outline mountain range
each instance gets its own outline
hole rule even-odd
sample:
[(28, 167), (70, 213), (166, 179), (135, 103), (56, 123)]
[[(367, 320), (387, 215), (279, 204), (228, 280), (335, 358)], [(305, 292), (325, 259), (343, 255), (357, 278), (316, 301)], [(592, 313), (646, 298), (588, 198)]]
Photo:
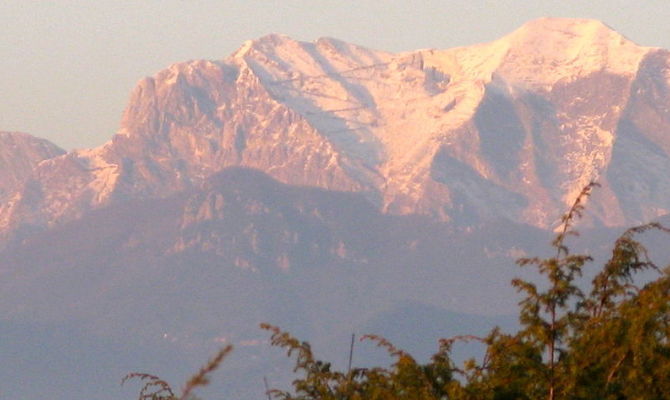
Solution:
[[(513, 329), (516, 296), (508, 281), (518, 273), (513, 260), (526, 255), (543, 255), (562, 214), (588, 182), (595, 180), (602, 185), (589, 200), (583, 226), (593, 237), (582, 246), (602, 257), (606, 244), (625, 226), (669, 217), (670, 200), (670, 51), (637, 45), (598, 21), (548, 18), (532, 21), (492, 43), (444, 50), (429, 49), (393, 54), (326, 38), (304, 43), (276, 33), (249, 42), (224, 60), (181, 62), (140, 81), (132, 93), (118, 132), (103, 146), (67, 152), (46, 141), (18, 133), (0, 133), (0, 332), (11, 339), (4, 347), (31, 349), (29, 337), (56, 360), (65, 357), (56, 350), (65, 340), (53, 331), (106, 344), (79, 374), (91, 397), (104, 381), (85, 374), (99, 363), (123, 377), (133, 355), (168, 375), (189, 370), (221, 342), (238, 344), (237, 356), (227, 371), (234, 377), (236, 399), (263, 396), (257, 376), (278, 376), (258, 322), (276, 323), (309, 339), (327, 354), (340, 354), (349, 334), (371, 328), (426, 355), (438, 334), (480, 333), (495, 323)], [(43, 398), (45, 393), (18, 385), (0, 391), (20, 398)], [(16, 368), (0, 369), (0, 382), (12, 381)], [(162, 362), (172, 354), (184, 363), (171, 367)], [(121, 361), (110, 354), (128, 354)], [(62, 374), (48, 379), (63, 382)]]

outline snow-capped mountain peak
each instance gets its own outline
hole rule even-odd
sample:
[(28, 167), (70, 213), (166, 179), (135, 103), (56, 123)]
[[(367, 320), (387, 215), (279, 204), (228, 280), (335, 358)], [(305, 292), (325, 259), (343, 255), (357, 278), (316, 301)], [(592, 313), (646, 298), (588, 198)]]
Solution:
[[(207, 177), (232, 165), (259, 169), (285, 183), (364, 193), (373, 204), (387, 212), (429, 214), (464, 226), (491, 218), (508, 218), (544, 227), (550, 226), (583, 185), (597, 177), (604, 186), (592, 209), (595, 219), (608, 226), (640, 221), (670, 209), (670, 182), (658, 173), (670, 167), (668, 75), (670, 59), (666, 50), (638, 46), (598, 21), (546, 18), (530, 22), (498, 40), (473, 46), (442, 50), (423, 50), (393, 54), (327, 38), (305, 43), (276, 33), (249, 41), (229, 57), (218, 61), (199, 60), (175, 64), (136, 85), (117, 134), (106, 146), (61, 157), (38, 169), (35, 184), (45, 195), (40, 197), (17, 195), (18, 205), (2, 211), (3, 230), (10, 231), (30, 219), (32, 225), (70, 219), (89, 209), (132, 198), (166, 196), (175, 191), (203, 184)], [(629, 178), (639, 183), (634, 191), (626, 185)], [(654, 178), (639, 178), (642, 170)], [(74, 178), (66, 180), (58, 174), (71, 174)], [(654, 162), (640, 164), (640, 157)]]
[(529, 22), (510, 34), (495, 42), (495, 47), (499, 46), (507, 49), (499, 72), (510, 80), (547, 87), (563, 79), (576, 79), (601, 71), (624, 75), (634, 74), (641, 60), (652, 49), (638, 46), (598, 20), (554, 18), (544, 18)]

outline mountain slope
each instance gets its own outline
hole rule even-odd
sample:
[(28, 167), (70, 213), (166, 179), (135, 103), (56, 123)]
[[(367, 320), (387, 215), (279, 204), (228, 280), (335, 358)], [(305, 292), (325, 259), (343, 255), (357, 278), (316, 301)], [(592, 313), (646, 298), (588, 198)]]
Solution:
[[(318, 356), (344, 363), (350, 333), (378, 333), (421, 358), (434, 351), (437, 338), (460, 334), (483, 334), (496, 323), (513, 330), (517, 295), (508, 282), (517, 275), (531, 280), (533, 273), (516, 267), (513, 259), (528, 255), (548, 255), (551, 232), (502, 220), (463, 230), (425, 216), (381, 213), (360, 194), (283, 184), (254, 169), (231, 167), (209, 178), (200, 188), (190, 188), (161, 199), (132, 200), (91, 212), (79, 219), (36, 234), (4, 251), (0, 260), (0, 331), (8, 333), (2, 349), (48, 347), (47, 358), (57, 365), (64, 361), (58, 346), (72, 346), (72, 336), (86, 338), (84, 349), (77, 350), (87, 365), (110, 365), (109, 369), (92, 368), (94, 382), (115, 382), (102, 398), (117, 398), (118, 378), (131, 370), (145, 370), (180, 379), (223, 343), (233, 343), (237, 349), (221, 373), (225, 392), (236, 399), (263, 396), (258, 380), (267, 375), (274, 385), (291, 367), (280, 367), (284, 356), (267, 348), (267, 336), (257, 328), (260, 322), (275, 323), (313, 344)], [(586, 232), (576, 245), (571, 239), (569, 245), (576, 253), (586, 248), (601, 261), (617, 231), (601, 228), (602, 232)], [(82, 381), (89, 371), (77, 376), (52, 369), (47, 372), (31, 363), (20, 363), (24, 376), (39, 370), (47, 392), (52, 382)], [(387, 361), (384, 352), (356, 347), (356, 366)], [(17, 377), (14, 364), (0, 366), (0, 376)], [(4, 387), (11, 393), (26, 393), (20, 384), (11, 380)], [(668, 252), (650, 254), (658, 261), (668, 260)], [(667, 236), (650, 247), (666, 249)]]
[[(668, 109), (670, 54), (667, 50), (637, 46), (599, 22), (590, 20), (543, 19), (530, 22), (502, 39), (486, 44), (446, 50), (426, 50), (397, 54), (374, 51), (332, 39), (320, 39), (313, 43), (298, 42), (279, 34), (248, 42), (224, 61), (195, 61), (177, 64), (137, 84), (117, 135), (109, 143), (93, 150), (77, 151), (39, 166), (35, 185), (44, 195), (37, 199), (24, 192), (17, 203), (2, 210), (3, 229), (6, 233), (26, 225), (44, 226), (77, 218), (90, 209), (132, 198), (160, 197), (201, 183), (211, 174), (233, 164), (260, 169), (283, 182), (364, 193), (370, 202), (386, 212), (427, 214), (465, 226), (494, 218), (505, 218), (551, 228), (562, 210), (588, 180), (598, 179), (604, 187), (591, 208), (594, 221), (608, 226), (634, 223), (669, 212), (670, 203), (669, 181), (664, 171), (670, 164), (670, 115)], [(639, 185), (631, 192), (624, 182), (634, 181)]]
[[(529, 246), (540, 247), (548, 236), (533, 228), (506, 223), (490, 224), (466, 234), (455, 231), (448, 225), (422, 216), (396, 216), (380, 213), (359, 194), (285, 185), (253, 169), (229, 168), (209, 179), (202, 189), (190, 189), (159, 200), (132, 201), (92, 212), (83, 218), (35, 235), (5, 251), (0, 262), (0, 269), (6, 278), (1, 285), (0, 306), (3, 315), (11, 317), (27, 313), (38, 320), (48, 320), (64, 314), (76, 319), (88, 318), (114, 303), (107, 298), (111, 291), (127, 290), (144, 293), (143, 286), (181, 291), (183, 295), (173, 299), (177, 303), (187, 301), (189, 291), (199, 286), (187, 282), (209, 280), (205, 287), (223, 285), (238, 294), (228, 293), (220, 301), (256, 301), (288, 290), (312, 305), (316, 318), (332, 299), (332, 307), (341, 307), (345, 298), (363, 316), (364, 304), (373, 308), (394, 298), (409, 299), (415, 297), (445, 307), (443, 290), (449, 289), (464, 295), (456, 280), (449, 278), (450, 270), (462, 280), (469, 276), (476, 285), (507, 287), (510, 268), (489, 266), (491, 260), (511, 267), (513, 256), (528, 251), (519, 247), (515, 253), (506, 253), (520, 237)], [(467, 312), (494, 313), (494, 309), (480, 304), (497, 304), (503, 310), (513, 309), (513, 303), (505, 302), (501, 292), (487, 291), (497, 301), (452, 305)], [(341, 288), (353, 287), (368, 300), (359, 302), (352, 293), (335, 302), (337, 288), (324, 289), (337, 281)], [(415, 290), (427, 275), (436, 289), (434, 297)], [(491, 236), (486, 251), (478, 254), (483, 238)], [(280, 290), (271, 290), (261, 285), (289, 285)], [(21, 307), (15, 307), (16, 299), (31, 298)], [(233, 285), (235, 275), (248, 282)], [(109, 314), (101, 312), (102, 322), (109, 323)], [(470, 257), (470, 268), (461, 267)], [(142, 303), (148, 299), (141, 296), (135, 300)]]
[[(250, 41), (225, 60), (181, 62), (140, 81), (133, 92), (118, 133), (101, 147), (67, 153), (27, 136), (0, 134), (0, 161), (12, 166), (0, 169), (0, 307), (0, 328), (7, 340), (0, 350), (12, 355), (27, 349), (28, 362), (0, 367), (5, 383), (0, 392), (26, 396), (18, 367), (38, 375), (38, 382), (87, 382), (85, 372), (74, 379), (57, 367), (47, 376), (42, 365), (79, 354), (79, 337), (91, 339), (83, 346), (98, 353), (72, 365), (115, 365), (109, 376), (93, 375), (89, 382), (116, 382), (125, 373), (137, 369), (169, 374), (190, 372), (224, 341), (238, 346), (223, 378), (238, 385), (240, 399), (264, 396), (259, 377), (277, 374), (277, 354), (271, 353), (256, 325), (262, 321), (278, 324), (312, 343), (328, 360), (346, 354), (351, 332), (384, 334), (419, 354), (428, 354), (435, 337), (468, 332), (464, 326), (482, 332), (494, 322), (512, 326), (507, 318), (490, 317), (514, 312), (517, 298), (508, 281), (518, 275), (532, 279), (532, 272), (515, 268), (514, 258), (545, 253), (557, 218), (587, 181), (597, 179), (603, 186), (589, 199), (587, 220), (593, 225), (572, 249), (595, 254), (601, 261), (620, 226), (670, 215), (670, 52), (636, 45), (597, 21), (541, 18), (494, 42), (461, 48), (390, 54), (326, 38), (308, 44), (277, 34)], [(655, 240), (650, 247), (665, 249), (666, 237)], [(57, 350), (44, 360), (40, 345)], [(668, 260), (667, 252), (657, 252), (654, 260)], [(61, 386), (52, 392), (70, 398)], [(32, 398), (49, 397), (49, 388)]]
[[(194, 368), (223, 342), (236, 344), (235, 358), (226, 361), (222, 375), (228, 388), (240, 386), (241, 398), (250, 398), (260, 377), (268, 374), (273, 382), (280, 355), (268, 351), (265, 334), (258, 329), (259, 322), (273, 322), (312, 342), (324, 357), (339, 356), (352, 331), (364, 333), (392, 326), (391, 319), (404, 304), (423, 305), (420, 318), (433, 321), (436, 331), (454, 320), (450, 309), (472, 314), (465, 326), (478, 326), (494, 320), (480, 315), (501, 315), (514, 310), (514, 290), (506, 284), (517, 272), (511, 259), (546, 241), (548, 234), (526, 226), (511, 224), (491, 224), (466, 234), (454, 231), (449, 225), (421, 216), (397, 216), (379, 213), (361, 194), (285, 185), (254, 169), (229, 168), (207, 180), (202, 189), (188, 189), (162, 199), (136, 200), (96, 210), (79, 219), (34, 235), (2, 253), (0, 260), (0, 328), (9, 333), (25, 325), (41, 341), (33, 346), (50, 348), (64, 340), (56, 333), (69, 326), (74, 336), (88, 338), (88, 343), (112, 343), (97, 350), (101, 365), (113, 364), (121, 355), (106, 353), (115, 347), (143, 349), (124, 357), (125, 372), (151, 367), (154, 372), (183, 370), (181, 354)], [(424, 339), (416, 348), (432, 348), (437, 337), (426, 337), (423, 324), (402, 332)], [(97, 373), (95, 381), (119, 381), (118, 367)], [(178, 364), (161, 366), (146, 361), (153, 352)], [(18, 340), (21, 348), (30, 347), (14, 332), (0, 349), (11, 349)], [(0, 376), (17, 376), (10, 363), (0, 369)], [(54, 382), (62, 381), (70, 373), (54, 372)], [(25, 392), (11, 382), (6, 385), (13, 394)], [(441, 334), (458, 334), (463, 327), (452, 327)], [(369, 360), (361, 352), (357, 362)], [(23, 369), (26, 376), (36, 369)], [(486, 251), (478, 251), (485, 240)], [(398, 325), (390, 333), (400, 334)], [(520, 239), (528, 249), (516, 244)]]
[(33, 169), (41, 162), (65, 153), (65, 151), (46, 140), (37, 138), (24, 133), (8, 132), (0, 132), (0, 203), (7, 201), (8, 196), (18, 191), (22, 185), (31, 174)]

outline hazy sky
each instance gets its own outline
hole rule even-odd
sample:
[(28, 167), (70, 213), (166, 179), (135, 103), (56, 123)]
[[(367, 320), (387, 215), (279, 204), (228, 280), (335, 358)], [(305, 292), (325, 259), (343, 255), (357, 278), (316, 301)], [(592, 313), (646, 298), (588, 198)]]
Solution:
[(273, 32), (284, 33), (296, 39), (312, 41), (324, 35), (382, 50), (401, 51), (423, 48), (446, 48), (493, 40), (513, 30), (528, 20), (544, 16), (591, 18), (599, 19), (639, 44), (670, 48), (670, 6), (667, 0), (607, 1), (537, 0), (533, 1), (507, 0), (490, 1), (472, 0), (466, 2), (431, 0), (398, 1), (392, 0), (285, 0), (279, 1), (257, 0), (0, 0), (0, 130), (21, 131), (47, 138), (68, 149), (100, 145), (109, 139), (116, 130), (131, 90), (140, 78), (151, 75), (173, 63), (193, 59), (221, 59), (230, 54), (245, 41)]

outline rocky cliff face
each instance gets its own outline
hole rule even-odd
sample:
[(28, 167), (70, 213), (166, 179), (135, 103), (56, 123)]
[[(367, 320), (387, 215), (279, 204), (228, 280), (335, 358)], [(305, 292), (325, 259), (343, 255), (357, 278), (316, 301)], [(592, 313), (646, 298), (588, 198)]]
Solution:
[(164, 197), (177, 190), (200, 186), (208, 176), (232, 165), (260, 169), (281, 182), (363, 193), (379, 210), (398, 214), (423, 213), (460, 225), (476, 224), (489, 219), (506, 218), (544, 228), (553, 226), (561, 212), (587, 182), (595, 178), (603, 185), (589, 208), (594, 222), (610, 226), (643, 221), (670, 211), (670, 181), (665, 172), (670, 166), (670, 54), (667, 50), (637, 46), (599, 22), (589, 20), (543, 19), (530, 22), (502, 39), (486, 44), (446, 50), (426, 50), (397, 54), (371, 50), (332, 39), (320, 39), (310, 44), (276, 34), (245, 43), (238, 51), (222, 61), (196, 61), (178, 64), (141, 81), (133, 92), (119, 132), (103, 147), (63, 155), (37, 166), (35, 180), (16, 195), (16, 201), (0, 210), (3, 232), (16, 232), (28, 226), (40, 228), (76, 218), (89, 210), (132, 198)]
[(8, 211), (17, 202), (23, 198), (40, 196), (34, 192), (34, 169), (42, 162), (65, 153), (64, 150), (49, 142), (24, 133), (10, 132), (0, 132), (0, 226), (6, 229), (10, 215)]
[[(196, 355), (193, 365), (173, 376), (191, 373), (221, 342), (235, 342), (240, 358), (226, 361), (224, 377), (247, 391), (231, 398), (257, 398), (266, 394), (258, 383), (275, 365), (256, 326), (263, 320), (283, 326), (333, 355), (340, 355), (352, 332), (379, 333), (391, 339), (410, 338), (408, 350), (441, 337), (471, 332), (461, 316), (443, 316), (448, 310), (487, 315), (514, 312), (518, 298), (507, 282), (525, 271), (514, 268), (514, 258), (542, 254), (556, 220), (587, 181), (597, 179), (604, 187), (594, 192), (587, 209), (594, 225), (615, 226), (648, 220), (670, 211), (670, 54), (667, 50), (639, 47), (597, 21), (546, 19), (532, 22), (495, 42), (462, 48), (389, 54), (326, 38), (305, 44), (277, 34), (250, 41), (225, 60), (182, 62), (139, 82), (131, 97), (118, 133), (102, 147), (68, 153), (28, 135), (0, 134), (0, 250), (0, 333), (9, 346), (45, 360), (44, 349), (66, 349), (48, 364), (49, 373), (34, 373), (34, 362), (0, 367), (3, 382), (37, 381), (45, 393), (54, 393), (50, 386), (79, 387), (49, 378), (62, 370), (95, 371), (96, 379), (81, 378), (97, 394), (100, 365), (127, 354), (103, 381), (116, 383), (141, 354), (158, 364), (154, 371)], [(101, 354), (95, 345), (90, 363), (51, 369), (82, 350), (76, 332), (87, 339), (93, 335), (134, 346)], [(618, 231), (597, 226), (572, 250), (593, 252), (599, 263)], [(32, 322), (43, 335), (36, 341), (14, 326)], [(666, 236), (648, 246), (660, 266), (666, 263), (652, 249), (668, 249)], [(67, 327), (64, 347), (51, 323)], [(146, 350), (159, 345), (162, 358)]]
[(47, 159), (52, 158), (65, 153), (64, 150), (51, 143), (46, 140), (36, 138), (27, 134), (12, 132), (0, 132), (0, 201), (4, 202), (12, 194), (20, 190), (20, 186), (27, 180), (33, 169), (41, 162)]

